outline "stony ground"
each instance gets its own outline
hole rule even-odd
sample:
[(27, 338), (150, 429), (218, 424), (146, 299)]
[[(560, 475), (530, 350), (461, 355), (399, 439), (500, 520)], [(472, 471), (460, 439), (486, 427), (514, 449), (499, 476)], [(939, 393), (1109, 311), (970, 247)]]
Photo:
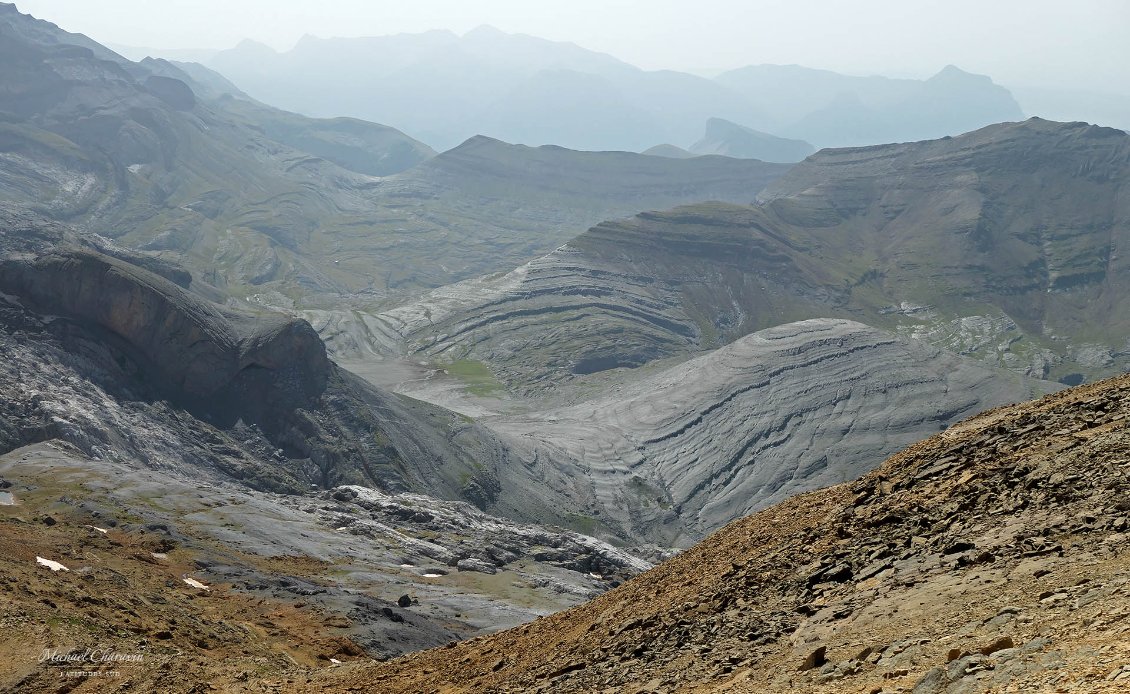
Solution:
[[(119, 472), (111, 461), (85, 461), (72, 449), (49, 443), (0, 457), (0, 649), (5, 655), (0, 691), (651, 692), (840, 692), (950, 694), (985, 692), (1122, 692), (1130, 680), (1130, 375), (1023, 404), (990, 411), (912, 446), (857, 482), (806, 494), (729, 525), (699, 545), (583, 605), (489, 636), (458, 642), (468, 627), (428, 609), (473, 587), (498, 589), (540, 560), (532, 556), (492, 574), (457, 570), (429, 580), (454, 582), (405, 607), (353, 592), (365, 577), (379, 594), (394, 577), (354, 548), (378, 540), (377, 528), (406, 513), (411, 504), (344, 488), (267, 511), (231, 489), (194, 489), (148, 479), (158, 471)], [(435, 648), (385, 662), (381, 648), (412, 636)], [(112, 653), (141, 661), (39, 662), (54, 649), (63, 655)], [(342, 605), (359, 598), (372, 607), (369, 623)], [(268, 557), (262, 546), (285, 546), (284, 537), (300, 551)], [(182, 521), (162, 528), (159, 510), (174, 509)], [(68, 568), (53, 572), (38, 557)], [(416, 538), (438, 542), (443, 532)]]
[[(221, 691), (241, 691), (261, 678), (336, 666), (336, 661), (384, 659), (526, 622), (586, 600), (648, 567), (648, 563), (591, 538), (562, 530), (517, 524), (488, 516), (467, 504), (346, 487), (305, 495), (276, 495), (159, 470), (135, 469), (114, 461), (89, 459), (71, 445), (55, 440), (0, 455), (0, 654), (0, 691), (201, 691), (206, 681)], [(79, 658), (87, 652), (141, 657), (141, 662), (40, 662), (42, 654), (53, 651)], [(37, 558), (65, 567), (54, 570)]]
[(261, 690), (429, 692), (682, 692), (686, 691), (831, 692), (1125, 692), (1130, 685), (1130, 375), (986, 413), (908, 448), (859, 481), (801, 496), (732, 524), (694, 548), (589, 603), (511, 630), (380, 664), (355, 664), (318, 672), (296, 670), (286, 678), (258, 683)]

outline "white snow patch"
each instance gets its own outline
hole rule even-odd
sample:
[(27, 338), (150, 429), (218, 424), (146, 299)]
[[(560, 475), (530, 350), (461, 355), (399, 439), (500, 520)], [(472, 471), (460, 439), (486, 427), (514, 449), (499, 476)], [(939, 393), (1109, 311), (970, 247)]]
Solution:
[(339, 660), (334, 658), (330, 658), (330, 663), (335, 666), (338, 665), (342, 664), (342, 661)]
[(442, 577), (442, 574), (434, 573), (425, 573), (421, 575), (426, 578), (437, 578)]
[(187, 577), (183, 577), (183, 582), (192, 587), (204, 590), (209, 590), (209, 587), (193, 578)]
[(69, 571), (69, 569), (59, 562), (54, 561), (37, 556), (36, 559), (37, 564), (49, 568), (55, 572), (62, 570), (63, 571)]
[(151, 556), (156, 559), (161, 560), (166, 560), (168, 557), (167, 553), (151, 552)]
[(88, 525), (84, 527), (86, 527), (94, 530), (99, 532), (103, 534), (107, 534), (109, 530), (98, 527), (92, 525)]

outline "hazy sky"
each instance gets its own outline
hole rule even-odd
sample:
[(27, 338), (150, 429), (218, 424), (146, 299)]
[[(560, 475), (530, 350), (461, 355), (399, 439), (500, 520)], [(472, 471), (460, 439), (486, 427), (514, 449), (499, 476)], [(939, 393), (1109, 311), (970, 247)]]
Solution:
[(552, 0), (159, 0), (23, 0), (16, 3), (19, 9), (106, 43), (163, 48), (227, 48), (248, 37), (285, 51), (306, 33), (322, 37), (377, 35), (445, 28), (461, 33), (485, 23), (503, 30), (578, 43), (648, 69), (718, 70), (759, 63), (793, 63), (857, 74), (926, 77), (950, 62), (970, 71), (988, 74), (1002, 84), (1056, 86), (1130, 94), (1130, 0)]

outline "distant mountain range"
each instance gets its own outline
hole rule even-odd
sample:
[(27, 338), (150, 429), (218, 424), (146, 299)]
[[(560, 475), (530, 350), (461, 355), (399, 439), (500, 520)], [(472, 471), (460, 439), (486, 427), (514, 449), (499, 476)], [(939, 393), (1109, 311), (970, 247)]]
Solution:
[(554, 144), (577, 149), (641, 151), (664, 141), (685, 148), (698, 140), (708, 119), (719, 118), (772, 135), (805, 141), (819, 147), (884, 143), (954, 135), (995, 122), (1021, 119), (1022, 111), (1008, 91), (986, 78), (949, 66), (928, 80), (852, 77), (796, 66), (753, 65), (710, 79), (674, 71), (645, 71), (611, 57), (570, 44), (506, 33), (484, 26), (460, 36), (446, 31), (364, 38), (304, 38), (284, 53), (250, 40), (218, 53), (122, 49), (138, 58), (151, 54), (203, 62), (255, 98), (276, 106), (316, 117), (350, 116), (392, 125), (442, 151), (478, 134), (529, 145)]
[(503, 270), (549, 251), (603, 219), (705, 199), (747, 202), (786, 166), (721, 157), (676, 161), (630, 153), (575, 152), (558, 147), (529, 148), (478, 136), (436, 158), (434, 150), (391, 127), (349, 118), (310, 118), (256, 102), (218, 74), (198, 65), (154, 59), (133, 63), (94, 42), (0, 4), (0, 200), (29, 205), (49, 217), (76, 224), (124, 244), (173, 257), (195, 273), (196, 279), (238, 296), (262, 295), (278, 306), (323, 292), (363, 293), (369, 300)]
[(761, 129), (783, 136), (802, 139), (821, 147), (838, 147), (921, 140), (959, 134), (991, 123), (1021, 119), (1022, 111), (1008, 90), (993, 83), (990, 78), (965, 72), (951, 64), (925, 81), (879, 77), (851, 77), (828, 71), (795, 66), (760, 65), (741, 68), (720, 75), (716, 81), (760, 106), (766, 114), (767, 122)]

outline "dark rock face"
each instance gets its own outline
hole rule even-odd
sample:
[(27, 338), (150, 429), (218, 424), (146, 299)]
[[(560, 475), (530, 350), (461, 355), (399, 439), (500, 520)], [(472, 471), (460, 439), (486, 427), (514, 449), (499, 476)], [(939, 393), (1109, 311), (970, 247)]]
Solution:
[[(307, 401), (324, 390), (329, 366), (322, 343), (307, 322), (277, 321), (239, 336), (233, 323), (215, 307), (146, 270), (92, 251), (56, 251), (31, 260), (16, 260), (0, 264), (0, 289), (26, 300), (37, 309), (97, 325), (122, 339), (159, 372), (166, 384), (192, 401), (207, 398), (232, 387), (237, 376), (247, 370), (266, 369), (278, 377), (271, 379), (278, 390)], [(261, 383), (263, 378), (248, 378)]]
[(190, 87), (182, 81), (178, 79), (156, 75), (152, 75), (146, 78), (144, 85), (147, 90), (175, 109), (182, 111), (190, 111), (195, 107), (196, 103), (195, 95)]
[[(193, 284), (188, 273), (155, 256), (121, 249), (30, 213), (0, 206), (0, 348), (8, 357), (0, 371), (0, 450), (56, 438), (68, 441), (93, 458), (132, 459), (156, 467), (210, 470), (267, 490), (290, 491), (357, 483), (397, 491), (418, 491), (457, 500), (470, 499), (483, 508), (495, 505), (499, 495), (498, 470), (509, 468), (506, 449), (493, 434), (446, 411), (384, 392), (341, 370), (328, 359), (324, 345), (307, 322), (275, 314), (251, 314), (216, 305), (181, 286)], [(141, 267), (157, 269), (179, 284)]]

